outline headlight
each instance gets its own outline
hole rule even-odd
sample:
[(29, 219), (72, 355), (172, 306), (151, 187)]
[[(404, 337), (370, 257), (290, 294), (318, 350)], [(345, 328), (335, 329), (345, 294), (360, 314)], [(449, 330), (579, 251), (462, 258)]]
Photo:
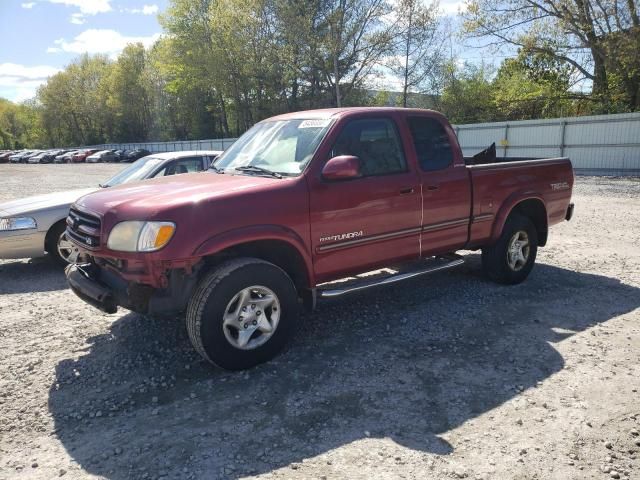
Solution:
[(117, 224), (113, 227), (109, 235), (107, 243), (108, 248), (112, 250), (128, 252), (149, 252), (158, 250), (165, 246), (172, 237), (175, 231), (175, 224), (171, 222), (154, 222), (132, 221), (125, 221)]
[(0, 218), (0, 231), (11, 231), (31, 229), (37, 229), (37, 224), (34, 218), (28, 217), (14, 217), (12, 218)]

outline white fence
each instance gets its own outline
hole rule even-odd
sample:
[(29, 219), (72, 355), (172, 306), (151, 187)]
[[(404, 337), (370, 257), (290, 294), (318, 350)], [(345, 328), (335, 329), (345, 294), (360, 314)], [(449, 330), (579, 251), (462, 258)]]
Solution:
[(199, 150), (224, 150), (232, 144), (237, 139), (233, 138), (225, 138), (221, 139), (195, 140), (164, 142), (130, 143), (124, 143), (96, 145), (92, 148), (111, 149), (124, 149), (131, 150), (139, 148), (143, 148), (155, 153), (160, 152)]
[(636, 113), (578, 117), (554, 119), (460, 125), (454, 126), (461, 146), (465, 155), (472, 155), (495, 142), (499, 156), (519, 156), (548, 157), (569, 156), (577, 174), (590, 175), (617, 175), (636, 176), (640, 175), (640, 112)]
[[(615, 175), (640, 176), (640, 112), (636, 113), (578, 117), (553, 119), (459, 125), (454, 126), (465, 155), (473, 155), (495, 142), (500, 156), (519, 156), (548, 157), (567, 156), (571, 158), (576, 173), (586, 175)], [(234, 142), (233, 137), (224, 139), (141, 143), (111, 144), (96, 146), (101, 148), (110, 149), (122, 148), (126, 149), (145, 148), (153, 152), (189, 150), (223, 150)]]

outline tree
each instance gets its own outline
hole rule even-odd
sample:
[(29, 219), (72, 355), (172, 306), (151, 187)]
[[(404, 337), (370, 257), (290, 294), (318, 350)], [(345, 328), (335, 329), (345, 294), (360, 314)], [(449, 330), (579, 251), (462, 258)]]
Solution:
[(495, 108), (493, 100), (495, 88), (489, 79), (491, 73), (485, 65), (478, 66), (466, 64), (461, 68), (457, 67), (455, 63), (451, 62), (446, 67), (444, 86), (437, 107), (446, 115), (452, 123), (468, 123), (485, 122), (495, 120)]
[(468, 0), (465, 16), (465, 29), (471, 36), (489, 39), (497, 45), (510, 45), (549, 55), (575, 68), (583, 77), (592, 82), (592, 93), (606, 104), (610, 102), (612, 95), (623, 96), (627, 109), (640, 109), (640, 57), (637, 53), (640, 48), (640, 23), (635, 0)]
[(572, 69), (564, 63), (552, 56), (544, 53), (527, 53), (522, 49), (516, 58), (504, 60), (493, 82), (496, 113), (500, 118), (516, 120), (567, 116), (573, 112), (572, 95), (570, 91)]
[(390, 68), (393, 73), (402, 79), (402, 106), (407, 107), (408, 93), (414, 89), (421, 92), (431, 88), (443, 72), (444, 58), (443, 49), (447, 36), (441, 27), (438, 15), (438, 2), (427, 4), (420, 0), (400, 0), (394, 11), (396, 16), (395, 23), (395, 37), (397, 54), (391, 57)]
[(0, 147), (4, 149), (22, 148), (26, 146), (34, 146), (38, 147), (46, 145), (46, 140), (42, 130), (39, 115), (40, 114), (38, 106), (34, 101), (28, 101), (17, 104), (0, 97)]
[(110, 67), (104, 92), (107, 96), (106, 104), (112, 115), (114, 127), (109, 137), (117, 138), (121, 141), (148, 141), (152, 125), (151, 111), (152, 105), (151, 97), (152, 93), (151, 88), (145, 75), (147, 59), (147, 54), (144, 47), (141, 43), (127, 45), (114, 64)]
[(106, 139), (114, 137), (110, 120), (110, 111), (107, 105), (107, 93), (106, 82), (111, 64), (107, 57), (101, 55), (91, 56), (85, 54), (79, 57), (62, 71), (53, 76), (38, 90), (37, 101), (41, 108), (42, 125), (49, 139), (49, 143), (72, 145), (86, 145), (104, 143)]
[(321, 21), (318, 26), (322, 49), (319, 51), (326, 53), (325, 62), (319, 62), (326, 80), (335, 92), (335, 106), (342, 106), (344, 96), (354, 89), (361, 88), (366, 77), (372, 74), (375, 67), (381, 63), (382, 59), (393, 51), (393, 26), (385, 23), (383, 19), (391, 13), (391, 7), (386, 0), (328, 0), (321, 3), (320, 16)]

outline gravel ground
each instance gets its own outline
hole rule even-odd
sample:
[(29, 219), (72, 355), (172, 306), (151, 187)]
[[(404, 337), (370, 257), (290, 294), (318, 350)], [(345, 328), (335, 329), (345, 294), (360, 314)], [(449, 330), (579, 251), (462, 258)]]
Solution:
[[(454, 271), (320, 305), (316, 312), (306, 317), (292, 348), (272, 362), (243, 373), (225, 372), (205, 365), (191, 349), (182, 319), (153, 319), (123, 311), (107, 316), (85, 305), (68, 290), (61, 271), (46, 259), (0, 262), (0, 479), (101, 478), (117, 479), (254, 477), (308, 479), (430, 478), (511, 479), (640, 479), (640, 182), (634, 180), (579, 178), (575, 192), (575, 220), (552, 228), (549, 245), (539, 253), (538, 264), (525, 284), (509, 287), (493, 285), (480, 275), (478, 254), (469, 252), (466, 264)], [(93, 185), (115, 173), (119, 165), (44, 166), (0, 165), (1, 200), (65, 188), (71, 177), (77, 186)]]

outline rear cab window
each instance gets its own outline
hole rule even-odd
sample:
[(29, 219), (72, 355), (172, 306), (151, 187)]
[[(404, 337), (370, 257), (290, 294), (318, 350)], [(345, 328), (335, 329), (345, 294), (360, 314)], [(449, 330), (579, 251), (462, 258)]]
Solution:
[(406, 118), (410, 130), (418, 161), (420, 168), (424, 171), (434, 171), (446, 169), (453, 164), (453, 150), (447, 133), (443, 125), (436, 118), (414, 116)]

